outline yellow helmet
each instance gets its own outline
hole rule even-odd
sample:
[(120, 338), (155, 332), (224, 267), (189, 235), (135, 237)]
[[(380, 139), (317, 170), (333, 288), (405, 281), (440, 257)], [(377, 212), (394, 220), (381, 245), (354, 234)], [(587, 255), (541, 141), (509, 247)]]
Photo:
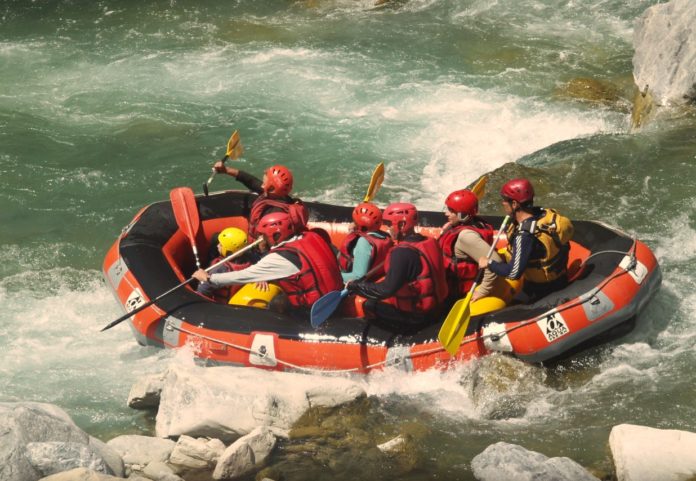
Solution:
[(244, 247), (248, 244), (247, 234), (242, 229), (231, 227), (223, 230), (218, 236), (218, 241), (222, 248), (221, 255), (227, 256), (235, 252)]

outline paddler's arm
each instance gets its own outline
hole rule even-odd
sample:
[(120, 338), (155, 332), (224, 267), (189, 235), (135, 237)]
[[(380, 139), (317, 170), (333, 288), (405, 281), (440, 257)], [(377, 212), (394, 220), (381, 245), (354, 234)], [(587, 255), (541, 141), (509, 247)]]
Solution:
[(526, 267), (533, 248), (534, 237), (526, 231), (522, 231), (519, 235), (515, 236), (515, 240), (512, 249), (512, 255), (510, 261), (506, 263), (504, 262), (489, 261), (484, 257), (479, 258), (479, 267), (484, 268), (488, 267), (495, 274), (515, 280), (521, 278)]
[(218, 273), (210, 275), (201, 269), (194, 273), (193, 277), (202, 282), (208, 281), (215, 287), (222, 287), (233, 284), (243, 284), (257, 282), (270, 281), (290, 277), (297, 274), (300, 270), (294, 263), (277, 253), (269, 253), (257, 263), (245, 269), (224, 273)]
[(350, 293), (373, 299), (385, 299), (391, 297), (405, 284), (415, 279), (420, 272), (421, 267), (419, 255), (413, 249), (399, 248), (395, 248), (390, 253), (390, 268), (382, 282), (356, 281), (349, 282), (346, 287)]
[(217, 161), (214, 165), (215, 172), (224, 173), (233, 177), (251, 191), (259, 194), (263, 192), (262, 184), (262, 180), (249, 173), (233, 167), (227, 166), (220, 161)]
[[(461, 231), (455, 244), (455, 255), (459, 258), (463, 258), (467, 256), (471, 259), (479, 259), (486, 256), (490, 247), (476, 231), (466, 229)], [(472, 301), (489, 295), (493, 287), (497, 275), (487, 268), (483, 275), (483, 279), (473, 294)], [(491, 260), (497, 262), (503, 261), (498, 254), (494, 251), (491, 256)]]
[(372, 247), (366, 239), (360, 237), (356, 243), (353, 252), (353, 262), (352, 271), (348, 272), (344, 272), (341, 274), (344, 282), (351, 281), (363, 277), (368, 272), (370, 259), (372, 254)]

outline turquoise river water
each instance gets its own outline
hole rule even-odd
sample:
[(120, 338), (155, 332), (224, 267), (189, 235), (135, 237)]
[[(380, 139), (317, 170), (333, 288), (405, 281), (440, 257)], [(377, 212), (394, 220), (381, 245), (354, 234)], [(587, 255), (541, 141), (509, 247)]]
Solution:
[[(165, 370), (176, 354), (137, 346), (125, 324), (100, 334), (99, 329), (122, 313), (101, 278), (101, 263), (106, 250), (141, 206), (167, 197), (171, 188), (188, 184), (198, 193), (232, 131), (238, 128), (247, 152), (235, 165), (259, 175), (270, 162), (283, 162), (295, 172), (297, 193), (306, 199), (351, 205), (365, 192), (373, 166), (384, 160), (387, 178), (375, 201), (409, 200), (422, 208), (440, 209), (446, 194), (491, 171), (490, 190), (482, 210), (497, 214), (496, 190), (510, 176), (526, 175), (536, 183), (539, 203), (554, 206), (573, 217), (602, 220), (638, 237), (654, 249), (663, 270), (663, 287), (641, 315), (632, 334), (551, 369), (492, 356), (444, 373), (378, 373), (362, 378), (376, 409), (392, 424), (420, 423), (423, 459), (411, 473), (397, 473), (356, 459), (355, 467), (322, 471), (329, 479), (471, 479), (470, 460), (494, 441), (508, 441), (554, 456), (567, 456), (592, 469), (611, 470), (606, 441), (612, 425), (623, 423), (696, 431), (696, 198), (696, 118), (689, 112), (663, 116), (637, 131), (630, 130), (634, 21), (654, 0), (459, 0), (395, 0), (378, 7), (366, 0), (268, 1), (130, 1), (8, 0), (0, 8), (0, 401), (31, 400), (54, 403), (66, 410), (84, 430), (105, 440), (122, 433), (152, 434), (152, 417), (124, 406), (131, 385), (140, 375)], [(614, 88), (610, 102), (581, 102), (565, 94), (576, 79), (594, 79)], [(285, 479), (317, 479), (317, 472), (296, 470)], [(212, 189), (238, 187), (232, 179), (216, 177)]]

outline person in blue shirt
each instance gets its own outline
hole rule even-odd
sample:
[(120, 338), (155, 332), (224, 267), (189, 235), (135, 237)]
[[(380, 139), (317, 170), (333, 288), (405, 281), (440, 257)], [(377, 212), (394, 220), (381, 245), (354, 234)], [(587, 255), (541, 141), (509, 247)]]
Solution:
[[(382, 223), (382, 212), (377, 206), (371, 203), (364, 202), (357, 205), (353, 211), (352, 216), (354, 223), (354, 228), (347, 236), (339, 250), (338, 258), (344, 282), (359, 279), (366, 275), (370, 268), (382, 265), (393, 245), (393, 241), (387, 233), (380, 230)], [(374, 279), (384, 275), (383, 267), (373, 274)]]

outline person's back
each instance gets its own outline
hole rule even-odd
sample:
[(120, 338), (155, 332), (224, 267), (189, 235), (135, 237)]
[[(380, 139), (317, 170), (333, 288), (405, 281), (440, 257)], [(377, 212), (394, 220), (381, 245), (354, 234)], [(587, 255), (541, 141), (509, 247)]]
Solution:
[(391, 237), (386, 233), (380, 230), (382, 223), (382, 213), (376, 205), (369, 203), (359, 203), (352, 212), (355, 229), (347, 236), (339, 249), (338, 259), (344, 282), (358, 279), (366, 275), (371, 268), (383, 266), (373, 273), (373, 278), (380, 278), (384, 273), (384, 262), (393, 245)]
[[(478, 199), (473, 192), (463, 189), (451, 193), (445, 200), (445, 212), (448, 222), (444, 227), (438, 241), (443, 253), (444, 263), (450, 289), (450, 295), (454, 298), (465, 297), (476, 280), (479, 270), (478, 259), (486, 255), (493, 241), (494, 235), (494, 228), (478, 216)], [(472, 297), (473, 302), (488, 295), (492, 292), (496, 277), (490, 270), (486, 270), (482, 279)], [(493, 260), (500, 260), (497, 254), (494, 254)]]
[(447, 287), (441, 252), (436, 241), (415, 232), (418, 216), (415, 206), (407, 203), (393, 203), (385, 209), (383, 217), (391, 235), (399, 243), (389, 252), (385, 265), (386, 273), (384, 279), (378, 282), (360, 281), (348, 282), (348, 292), (368, 298), (363, 305), (366, 317), (378, 319), (384, 327), (395, 330), (411, 329), (432, 321), (437, 317), (436, 311), (442, 307), (442, 303), (447, 295)]

